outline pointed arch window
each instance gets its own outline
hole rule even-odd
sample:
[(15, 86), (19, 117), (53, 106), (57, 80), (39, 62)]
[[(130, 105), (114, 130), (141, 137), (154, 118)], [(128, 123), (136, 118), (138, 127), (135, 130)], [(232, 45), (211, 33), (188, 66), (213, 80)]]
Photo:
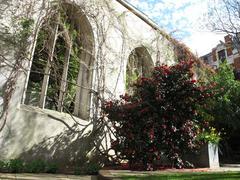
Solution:
[(89, 115), (91, 93), (93, 64), (94, 60), (93, 55), (94, 39), (91, 26), (86, 16), (78, 7), (71, 4), (64, 4), (60, 10), (45, 20), (38, 35), (36, 46), (32, 62), (25, 98), (25, 104), (58, 111), (63, 112), (70, 113), (83, 119), (87, 119)]
[(141, 76), (148, 77), (150, 76), (153, 68), (154, 67), (152, 59), (149, 53), (145, 47), (137, 47), (130, 53), (127, 64), (126, 73), (126, 91), (129, 93), (131, 93), (133, 89), (132, 88), (133, 83)]

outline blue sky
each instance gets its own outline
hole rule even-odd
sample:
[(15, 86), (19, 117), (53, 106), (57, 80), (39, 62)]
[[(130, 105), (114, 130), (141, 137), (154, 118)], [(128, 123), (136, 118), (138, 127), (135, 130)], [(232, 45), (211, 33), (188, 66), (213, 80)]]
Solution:
[(196, 53), (200, 56), (210, 52), (212, 48), (216, 46), (219, 42), (219, 40), (223, 40), (223, 34), (211, 32), (205, 27), (207, 21), (206, 14), (208, 9), (208, 5), (213, 1), (211, 0), (127, 0), (128, 2), (136, 7), (143, 12), (149, 17), (155, 21), (160, 27), (169, 33), (172, 33), (174, 37), (180, 40), (184, 43), (191, 48), (192, 52)]

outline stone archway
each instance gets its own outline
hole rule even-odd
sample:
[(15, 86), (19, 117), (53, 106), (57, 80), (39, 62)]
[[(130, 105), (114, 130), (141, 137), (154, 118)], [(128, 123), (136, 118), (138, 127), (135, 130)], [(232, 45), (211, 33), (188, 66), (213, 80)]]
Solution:
[(133, 89), (132, 88), (133, 83), (141, 76), (148, 77), (151, 75), (152, 70), (154, 66), (152, 59), (148, 51), (145, 47), (137, 47), (130, 53), (127, 64), (126, 73), (126, 91), (129, 93), (131, 93)]
[(72, 114), (83, 119), (89, 118), (90, 102), (91, 97), (90, 93), (92, 85), (92, 80), (94, 56), (94, 38), (92, 28), (87, 17), (79, 7), (65, 2), (61, 7), (44, 22), (38, 35), (36, 46), (32, 62), (26, 94), (25, 104)]

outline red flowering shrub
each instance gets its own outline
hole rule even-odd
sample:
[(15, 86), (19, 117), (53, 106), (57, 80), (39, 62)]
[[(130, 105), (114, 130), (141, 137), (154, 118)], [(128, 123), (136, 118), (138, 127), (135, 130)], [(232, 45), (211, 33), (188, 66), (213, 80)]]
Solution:
[(108, 119), (112, 124), (116, 138), (111, 144), (116, 153), (117, 157), (122, 160), (128, 160), (130, 167), (134, 167), (138, 166), (144, 169), (152, 169), (154, 161), (159, 160), (163, 156), (167, 157), (177, 168), (183, 168), (188, 164), (182, 161), (182, 155), (189, 150), (193, 150), (198, 147), (199, 143), (196, 138), (201, 131), (202, 124), (205, 124), (202, 118), (197, 111), (197, 107), (205, 102), (206, 98), (210, 96), (205, 87), (199, 87), (192, 78), (193, 74), (191, 70), (193, 62), (190, 61), (186, 62), (181, 62), (177, 65), (171, 66), (166, 65), (155, 67), (150, 78), (143, 77), (136, 82), (135, 87), (135, 92), (131, 95), (127, 95), (121, 96), (120, 100), (109, 101), (103, 106), (103, 110)]

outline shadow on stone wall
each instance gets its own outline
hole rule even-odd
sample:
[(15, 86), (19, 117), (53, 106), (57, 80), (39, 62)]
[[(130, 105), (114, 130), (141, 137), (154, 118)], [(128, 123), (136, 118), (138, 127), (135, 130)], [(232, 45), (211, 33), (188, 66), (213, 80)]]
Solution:
[(80, 130), (79, 129), (79, 125), (75, 125), (71, 127), (71, 129), (66, 130), (56, 136), (45, 139), (41, 142), (35, 145), (29, 150), (22, 153), (19, 158), (27, 162), (38, 159), (43, 160), (47, 162), (52, 162), (57, 164), (60, 172), (65, 173), (73, 173), (77, 168), (81, 168), (87, 166), (91, 163), (101, 165), (108, 163), (108, 158), (103, 154), (101, 154), (99, 150), (102, 144), (103, 138), (105, 133), (102, 128), (98, 125), (98, 127), (89, 128), (91, 124)]

